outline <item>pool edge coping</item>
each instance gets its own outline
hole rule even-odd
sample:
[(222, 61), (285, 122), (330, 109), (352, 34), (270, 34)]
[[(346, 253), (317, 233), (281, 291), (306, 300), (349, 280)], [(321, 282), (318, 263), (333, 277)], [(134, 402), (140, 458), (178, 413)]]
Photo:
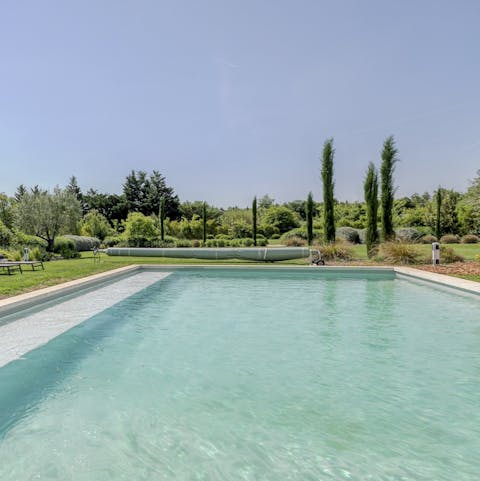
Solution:
[(473, 281), (410, 267), (396, 266), (330, 266), (286, 265), (268, 266), (252, 264), (224, 264), (218, 265), (206, 264), (202, 265), (196, 264), (133, 264), (130, 265), (69, 281), (52, 286), (17, 295), (0, 300), (0, 317), (71, 293), (80, 288), (86, 288), (145, 270), (154, 270), (211, 269), (250, 269), (254, 268), (281, 269), (291, 269), (295, 270), (304, 269), (316, 269), (333, 272), (337, 271), (392, 272), (398, 275), (417, 279), (469, 292), (480, 295), (480, 282)]

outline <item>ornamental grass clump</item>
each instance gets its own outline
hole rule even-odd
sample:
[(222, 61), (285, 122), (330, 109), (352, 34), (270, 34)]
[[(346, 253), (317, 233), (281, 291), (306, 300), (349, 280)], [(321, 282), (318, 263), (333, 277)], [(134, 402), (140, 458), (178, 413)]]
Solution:
[(284, 242), (284, 245), (290, 247), (297, 247), (306, 246), (308, 241), (299, 236), (290, 236), (292, 237), (288, 237)]
[(480, 238), (476, 235), (472, 234), (466, 234), (468, 235), (464, 235), (461, 239), (461, 243), (466, 244), (473, 244), (478, 243), (480, 242)]
[(457, 244), (460, 242), (459, 237), (453, 234), (445, 234), (447, 235), (443, 235), (440, 239), (440, 243), (445, 244)]
[(418, 247), (411, 244), (400, 242), (387, 242), (380, 245), (378, 255), (378, 259), (392, 264), (417, 264), (422, 262), (422, 254)]
[(336, 242), (336, 243), (320, 245), (321, 246), (316, 246), (316, 249), (319, 250), (322, 259), (326, 261), (350, 261), (353, 257), (353, 251), (350, 245), (346, 243), (342, 242)]
[(444, 263), (446, 264), (458, 262), (464, 262), (465, 258), (457, 253), (453, 248), (446, 246), (440, 246), (440, 264)]

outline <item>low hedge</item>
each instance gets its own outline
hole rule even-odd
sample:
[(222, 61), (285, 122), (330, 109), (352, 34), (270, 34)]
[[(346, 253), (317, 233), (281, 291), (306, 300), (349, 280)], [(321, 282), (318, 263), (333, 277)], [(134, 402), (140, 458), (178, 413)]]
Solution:
[(62, 237), (70, 240), (74, 243), (75, 248), (78, 252), (89, 251), (100, 247), (100, 241), (98, 238), (85, 236), (70, 235), (66, 235)]

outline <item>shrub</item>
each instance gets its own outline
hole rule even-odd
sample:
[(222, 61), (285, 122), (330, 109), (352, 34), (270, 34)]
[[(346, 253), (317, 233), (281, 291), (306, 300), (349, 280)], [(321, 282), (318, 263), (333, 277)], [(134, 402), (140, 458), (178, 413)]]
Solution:
[(79, 252), (89, 251), (100, 247), (100, 241), (98, 238), (85, 236), (69, 235), (64, 235), (63, 238), (69, 239), (73, 241), (76, 249)]
[(465, 261), (464, 257), (458, 254), (453, 248), (446, 246), (440, 246), (440, 262), (442, 263), (446, 263), (463, 262)]
[(13, 238), (13, 234), (11, 230), (0, 220), (0, 246), (9, 246), (11, 243)]
[(214, 237), (217, 239), (221, 239), (226, 240), (228, 241), (232, 239), (232, 237), (226, 234), (219, 234)]
[(54, 242), (54, 252), (60, 255), (65, 259), (77, 258), (81, 256), (77, 251), (73, 240), (65, 237), (57, 237)]
[(158, 233), (156, 228), (154, 219), (152, 217), (148, 217), (138, 212), (131, 212), (128, 216), (125, 222), (125, 238), (129, 246), (142, 247), (150, 247), (154, 239), (156, 239)]
[(421, 261), (422, 255), (417, 246), (411, 244), (399, 242), (388, 242), (380, 245), (378, 256), (380, 260), (395, 264), (416, 264)]
[(114, 231), (110, 225), (106, 217), (93, 208), (92, 210), (85, 215), (81, 222), (81, 231), (82, 235), (98, 238), (102, 240), (106, 237), (112, 234)]
[(257, 236), (257, 246), (262, 247), (267, 246), (268, 244), (268, 240), (265, 238), (258, 238)]
[(464, 235), (461, 239), (461, 242), (465, 244), (472, 244), (480, 242), (480, 238), (477, 236), (473, 234), (466, 234), (468, 235)]
[(405, 227), (407, 228), (400, 228), (395, 231), (396, 237), (396, 239), (402, 242), (413, 243), (418, 242), (421, 237), (422, 237), (422, 233), (418, 230), (414, 228), (410, 227)]
[[(304, 228), (296, 228), (284, 233), (280, 238), (282, 243), (287, 243), (288, 239), (294, 237), (298, 237), (306, 241), (307, 239), (307, 229), (303, 227)], [(314, 239), (318, 241), (321, 241), (322, 237), (322, 231), (318, 230), (319, 229), (314, 229), (313, 232)]]
[(270, 238), (275, 240), (276, 239), (280, 239), (280, 234), (276, 233), (272, 234)]
[(46, 249), (48, 245), (47, 241), (36, 236), (26, 234), (21, 231), (14, 231), (14, 236), (12, 240), (12, 244), (21, 247), (26, 247), (33, 248), (37, 247), (41, 249)]
[(424, 244), (430, 244), (434, 242), (437, 242), (437, 238), (435, 236), (431, 235), (423, 235), (425, 236), (421, 237), (420, 242)]
[(284, 242), (285, 245), (291, 247), (296, 247), (305, 246), (307, 245), (307, 241), (301, 237), (297, 236), (292, 236), (287, 238)]
[(340, 227), (336, 229), (336, 238), (353, 244), (359, 244), (360, 242), (360, 238), (358, 230), (355, 229), (350, 227)]
[(327, 261), (347, 261), (353, 259), (353, 251), (351, 247), (347, 244), (343, 242), (335, 242), (337, 243), (327, 244), (314, 247), (319, 250), (321, 255), (321, 258)]
[(106, 247), (112, 247), (116, 246), (120, 243), (122, 239), (121, 236), (108, 236), (110, 237), (106, 237), (103, 241), (103, 245)]
[(177, 239), (175, 243), (175, 247), (182, 247), (187, 248), (192, 247), (192, 241), (191, 241), (187, 239)]
[(440, 239), (440, 243), (447, 244), (457, 244), (459, 243), (459, 239), (458, 236), (451, 234), (445, 234), (447, 235), (443, 235)]
[(199, 240), (195, 239), (193, 240), (192, 241), (192, 247), (196, 248), (200, 247), (201, 244)]

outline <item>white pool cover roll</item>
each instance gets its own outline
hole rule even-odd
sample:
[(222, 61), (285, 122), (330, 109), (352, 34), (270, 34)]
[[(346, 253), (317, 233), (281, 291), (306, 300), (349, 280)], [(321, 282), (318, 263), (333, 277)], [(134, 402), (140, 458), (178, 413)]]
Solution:
[(262, 261), (275, 261), (306, 258), (310, 255), (309, 249), (305, 247), (267, 248), (255, 248), (250, 248), (109, 248), (105, 250), (106, 254), (110, 256), (162, 257), (177, 258), (190, 258), (214, 260), (217, 259), (236, 259)]

